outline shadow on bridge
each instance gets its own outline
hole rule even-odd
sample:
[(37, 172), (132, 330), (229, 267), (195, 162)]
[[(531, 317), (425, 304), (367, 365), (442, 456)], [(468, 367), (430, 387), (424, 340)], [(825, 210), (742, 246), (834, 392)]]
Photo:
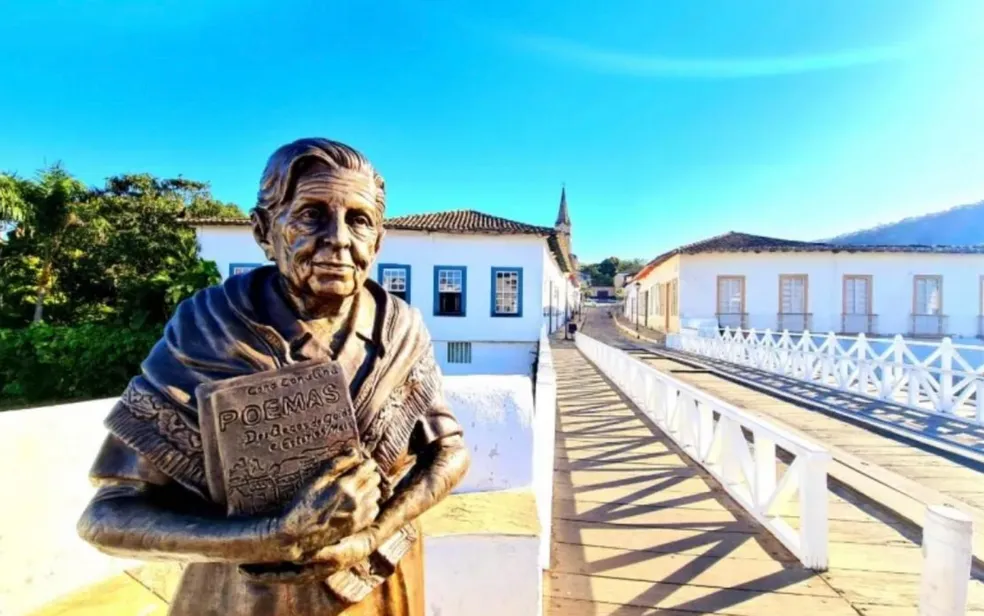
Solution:
[(554, 358), (558, 376), (558, 415), (554, 482), (552, 566), (547, 591), (551, 613), (635, 616), (657, 608), (679, 612), (759, 614), (778, 609), (790, 609), (804, 613), (857, 614), (820, 576), (802, 567), (794, 557), (729, 498), (713, 478), (686, 458), (667, 437), (567, 342), (555, 345)]

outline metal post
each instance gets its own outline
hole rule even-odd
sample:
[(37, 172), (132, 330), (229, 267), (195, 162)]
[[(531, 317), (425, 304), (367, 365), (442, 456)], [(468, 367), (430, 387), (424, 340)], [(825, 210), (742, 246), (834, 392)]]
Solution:
[(923, 527), (923, 559), (919, 606), (919, 616), (964, 616), (966, 607), (972, 556), (972, 519), (966, 514), (949, 506), (928, 506)]

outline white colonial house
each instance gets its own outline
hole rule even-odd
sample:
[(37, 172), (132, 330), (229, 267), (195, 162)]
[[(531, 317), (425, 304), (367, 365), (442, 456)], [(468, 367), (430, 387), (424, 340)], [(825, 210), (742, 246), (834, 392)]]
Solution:
[(711, 324), (724, 327), (878, 335), (980, 337), (984, 307), (984, 246), (855, 246), (793, 241), (732, 232), (671, 250), (650, 261), (626, 286), (625, 318), (668, 333)]
[[(563, 326), (579, 306), (580, 296), (575, 278), (576, 262), (570, 251), (570, 223), (565, 196), (562, 192), (560, 209), (555, 227), (541, 227), (469, 210), (409, 215), (385, 220), (386, 236), (371, 277), (421, 311), (432, 336), (438, 360), (446, 374), (530, 374), (542, 325), (552, 332)], [(266, 264), (265, 257), (253, 239), (248, 220), (197, 219), (188, 222), (196, 227), (202, 258), (216, 262), (224, 278)]]

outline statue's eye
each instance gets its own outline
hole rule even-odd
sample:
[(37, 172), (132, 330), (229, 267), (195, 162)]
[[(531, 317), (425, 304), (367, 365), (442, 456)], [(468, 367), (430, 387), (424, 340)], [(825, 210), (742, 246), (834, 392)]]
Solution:
[(350, 217), (350, 224), (357, 226), (372, 226), (372, 221), (367, 215), (360, 213), (353, 213)]
[(302, 220), (309, 221), (316, 221), (321, 219), (321, 213), (319, 209), (311, 207), (313, 208), (307, 208), (301, 212), (300, 217)]

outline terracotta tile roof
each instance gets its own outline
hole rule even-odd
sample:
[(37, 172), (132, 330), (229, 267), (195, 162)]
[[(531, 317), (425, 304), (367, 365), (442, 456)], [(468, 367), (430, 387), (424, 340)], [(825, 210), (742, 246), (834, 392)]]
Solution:
[(446, 212), (414, 214), (388, 219), (383, 223), (387, 229), (438, 232), (509, 234), (527, 234), (549, 236), (555, 232), (552, 228), (536, 226), (471, 210), (455, 210)]
[(185, 218), (181, 219), (182, 223), (189, 226), (248, 226), (252, 224), (249, 218), (233, 219), (228, 218), (201, 217), (197, 218)]
[(721, 253), (802, 252), (889, 253), (927, 253), (950, 254), (984, 254), (984, 245), (960, 246), (906, 245), (851, 245), (826, 242), (807, 242), (768, 237), (736, 232), (730, 232), (679, 247), (664, 253), (652, 260), (630, 280), (637, 280), (643, 278), (656, 267), (674, 256), (684, 254)]

